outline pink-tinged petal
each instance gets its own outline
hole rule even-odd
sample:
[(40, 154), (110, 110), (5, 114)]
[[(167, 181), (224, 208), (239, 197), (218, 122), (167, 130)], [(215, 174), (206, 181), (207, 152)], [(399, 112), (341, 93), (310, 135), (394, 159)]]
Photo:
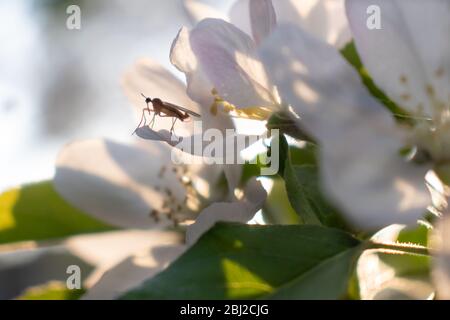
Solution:
[(261, 209), (264, 202), (267, 196), (266, 192), (259, 181), (254, 179), (249, 181), (244, 191), (244, 197), (238, 201), (234, 202), (221, 202), (215, 203), (203, 210), (199, 215), (194, 223), (188, 227), (186, 235), (186, 241), (188, 245), (191, 245), (197, 241), (201, 236), (205, 232), (209, 229), (216, 223), (220, 221), (247, 223), (255, 215), (257, 211)]
[(277, 23), (276, 14), (271, 0), (250, 0), (250, 18), (253, 38), (258, 46), (275, 28)]
[[(151, 147), (147, 146), (145, 148), (137, 145), (127, 145), (101, 140), (87, 140), (69, 144), (59, 154), (56, 165), (56, 172), (54, 180), (56, 190), (69, 202), (83, 211), (91, 214), (97, 218), (117, 226), (136, 228), (147, 228), (155, 225), (157, 221), (151, 217), (152, 209), (161, 210), (163, 203), (166, 198), (165, 189), (170, 189), (175, 198), (172, 202), (183, 201), (185, 192), (175, 173), (170, 168), (170, 153), (164, 144), (153, 143)], [(167, 225), (171, 222), (163, 214), (157, 224)], [(163, 178), (161, 175), (162, 169), (166, 168)]]
[(250, 19), (250, 0), (236, 0), (231, 7), (229, 12), (230, 22), (248, 35), (252, 35), (252, 29)]
[[(218, 129), (225, 137), (226, 130), (235, 128), (233, 121), (228, 115), (221, 112), (212, 112), (211, 106), (214, 104), (214, 98), (212, 94), (213, 86), (206, 76), (193, 51), (191, 45), (191, 35), (190, 31), (183, 27), (179, 32), (172, 45), (171, 50), (170, 57), (172, 64), (185, 74), (187, 83), (187, 92), (189, 96), (201, 106), (202, 124), (204, 130), (211, 129)], [(236, 165), (223, 165), (223, 169), (227, 178), (230, 195), (238, 185), (242, 170), (242, 166)], [(186, 139), (196, 140), (196, 136), (192, 136)], [(206, 145), (202, 144), (201, 155)]]
[[(450, 2), (446, 0), (431, 0), (427, 1), (413, 0), (409, 1), (397, 0), (349, 0), (346, 5), (348, 17), (357, 48), (364, 64), (374, 79), (377, 85), (401, 106), (414, 113), (420, 112), (429, 115), (433, 115), (432, 109), (436, 101), (443, 103), (450, 103), (450, 43), (449, 39), (450, 29)], [(367, 22), (370, 16), (374, 15), (376, 11), (367, 12), (370, 6), (378, 6), (380, 15), (381, 29), (373, 29), (368, 27)]]
[(188, 14), (193, 25), (204, 19), (209, 18), (215, 18), (225, 20), (227, 20), (227, 16), (220, 11), (216, 9), (208, 4), (201, 1), (195, 0), (184, 0), (183, 3), (185, 9)]
[[(190, 41), (190, 33), (188, 29), (183, 27), (180, 30), (171, 47), (170, 58), (173, 65), (182, 72), (185, 73), (187, 84), (187, 93), (190, 98), (199, 104), (203, 130), (214, 128), (225, 134), (226, 129), (234, 129), (234, 123), (229, 116), (220, 112), (211, 113), (211, 107), (214, 102), (214, 98), (212, 94), (213, 87), (210, 81), (206, 77), (198, 62), (196, 57), (192, 51)], [(195, 141), (203, 134), (188, 135), (183, 137), (172, 137), (167, 130), (153, 130), (146, 126), (136, 129), (136, 134), (143, 139), (159, 141), (164, 141), (173, 147), (182, 144), (183, 139)], [(242, 167), (235, 165), (222, 165), (223, 169), (227, 178), (230, 192), (232, 194), (239, 181)], [(202, 147), (198, 149), (190, 149), (192, 154), (199, 156), (203, 154), (205, 145), (202, 141)], [(219, 165), (215, 165), (215, 172), (219, 171)]]
[(280, 22), (287, 22), (296, 24), (303, 28), (310, 33), (336, 47), (341, 48), (351, 40), (351, 36), (345, 12), (345, 5), (344, 0), (304, 0), (300, 1), (292, 0), (288, 1), (284, 0), (274, 0), (275, 9)]
[(403, 144), (401, 137), (390, 114), (367, 92), (355, 70), (348, 64), (335, 48), (323, 42), (294, 26), (282, 26), (275, 31), (262, 49), (262, 58), (283, 100), (290, 104), (300, 117), (298, 122), (321, 142), (322, 150), (321, 154), (323, 182), (330, 196), (343, 210), (351, 222), (361, 227), (370, 229), (394, 223), (412, 223), (422, 216), (431, 201), (424, 179), (427, 169), (407, 162), (399, 155)]
[(275, 99), (271, 92), (268, 80), (261, 63), (256, 55), (255, 44), (251, 38), (246, 34), (233, 25), (222, 20), (214, 19), (206, 19), (199, 23), (191, 32), (190, 41), (193, 50), (206, 75), (222, 98), (239, 108), (250, 107), (269, 107), (273, 106)]
[(190, 98), (201, 105), (203, 113), (208, 112), (210, 107), (214, 101), (214, 97), (212, 93), (213, 89), (213, 85), (206, 76), (191, 47), (190, 32), (187, 28), (183, 27), (180, 30), (172, 44), (170, 54), (170, 61), (176, 68), (185, 74), (187, 85), (187, 93)]
[(219, 112), (212, 112), (212, 106), (214, 102), (214, 97), (212, 93), (213, 89), (213, 84), (208, 80), (191, 47), (191, 32), (183, 26), (172, 44), (170, 58), (173, 65), (179, 70), (185, 74), (186, 78), (188, 95), (201, 106), (200, 112), (202, 123), (204, 129), (215, 128), (223, 132), (227, 129), (234, 129), (234, 124), (230, 117), (226, 114)]
[(437, 294), (436, 292), (437, 299), (444, 300), (450, 299), (450, 216), (448, 210), (438, 223), (432, 238), (432, 245), (435, 249), (436, 255), (434, 261), (433, 271), (432, 274), (435, 285), (437, 289)]
[[(173, 261), (185, 251), (185, 247), (182, 243), (182, 237), (178, 233), (167, 231), (148, 231), (145, 238), (133, 236), (129, 239), (124, 239), (125, 243), (133, 238), (141, 244), (134, 244), (135, 250), (128, 252), (128, 256), (118, 261), (113, 265), (106, 265), (102, 266), (95, 272), (94, 277), (87, 278), (88, 291), (83, 297), (84, 300), (106, 300), (118, 298), (127, 291), (138, 286), (144, 281), (152, 277), (163, 270)], [(107, 248), (116, 248), (120, 251), (124, 246), (122, 243), (118, 243), (115, 247), (113, 242)], [(71, 248), (80, 249), (80, 244), (71, 243)], [(94, 241), (94, 246), (98, 249), (102, 249), (103, 244), (99, 244)], [(88, 252), (97, 253), (93, 249), (88, 248)], [(131, 243), (127, 250), (132, 248)], [(103, 253), (96, 251), (100, 255)]]
[[(291, 23), (300, 26), (312, 34), (329, 43), (339, 48), (343, 47), (347, 43), (351, 40), (351, 36), (345, 13), (344, 0), (272, 0), (278, 23)], [(237, 0), (230, 11), (230, 21), (246, 33), (251, 34), (250, 14), (249, 5), (250, 0)]]

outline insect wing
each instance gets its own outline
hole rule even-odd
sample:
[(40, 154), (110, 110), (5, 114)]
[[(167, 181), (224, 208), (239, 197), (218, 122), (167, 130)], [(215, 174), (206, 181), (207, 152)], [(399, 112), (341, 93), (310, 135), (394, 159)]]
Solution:
[(192, 116), (198, 117), (202, 117), (199, 114), (195, 112), (180, 106), (167, 102), (164, 101), (163, 104), (164, 105), (170, 108), (173, 108), (187, 113)]

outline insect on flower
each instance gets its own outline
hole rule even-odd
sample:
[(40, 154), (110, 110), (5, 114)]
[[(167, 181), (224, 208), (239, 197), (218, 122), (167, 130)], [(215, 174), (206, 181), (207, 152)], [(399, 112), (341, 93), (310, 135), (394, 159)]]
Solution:
[[(199, 117), (201, 116), (199, 114), (188, 109), (182, 107), (162, 100), (158, 98), (150, 98), (141, 93), (141, 94), (145, 99), (146, 107), (142, 111), (142, 116), (139, 124), (136, 130), (141, 127), (142, 122), (144, 121), (144, 126), (146, 125), (146, 121), (145, 112), (149, 112), (149, 116), (153, 111), (153, 116), (149, 124), (149, 126), (153, 127), (155, 121), (156, 115), (163, 117), (169, 117), (173, 118), (170, 133), (173, 134), (174, 126), (177, 120), (184, 121), (192, 116)], [(153, 109), (150, 109), (149, 104), (152, 103)]]

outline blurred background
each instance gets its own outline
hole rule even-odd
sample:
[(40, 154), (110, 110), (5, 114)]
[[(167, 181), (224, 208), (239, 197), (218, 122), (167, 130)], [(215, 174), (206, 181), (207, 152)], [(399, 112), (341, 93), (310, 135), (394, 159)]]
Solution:
[[(131, 139), (131, 134), (137, 124), (120, 84), (123, 72), (139, 58), (150, 57), (175, 72), (169, 61), (170, 46), (180, 27), (192, 25), (192, 20), (181, 0), (83, 0), (0, 0), (0, 151), (0, 193), (20, 184), (49, 179), (53, 176), (56, 156), (64, 144), (77, 139), (105, 137), (124, 142)], [(117, 253), (120, 246), (130, 246), (130, 252), (146, 245), (155, 237), (142, 231), (76, 237), (63, 243), (27, 243), (0, 245), (0, 299), (16, 298), (29, 287), (51, 283), (50, 298), (67, 279), (66, 266), (73, 264), (80, 266), (84, 276), (96, 270), (100, 273), (126, 257)], [(81, 9), (81, 30), (70, 30), (65, 26), (68, 15), (65, 11), (69, 5), (78, 5)], [(210, 5), (226, 14), (234, 0), (204, 0)], [(182, 80), (182, 75), (176, 72)]]
[[(53, 174), (55, 157), (65, 143), (80, 138), (107, 137), (122, 141), (128, 140), (136, 124), (127, 100), (120, 86), (121, 74), (138, 58), (151, 57), (175, 72), (169, 61), (170, 45), (180, 27), (191, 25), (192, 21), (181, 0), (96, 0), (92, 1), (82, 0), (0, 0), (0, 146), (1, 150), (0, 165), (0, 192), (18, 184), (50, 178)], [(66, 27), (67, 7), (74, 4), (81, 8), (81, 30), (70, 30)], [(233, 0), (205, 0), (204, 2), (226, 13)]]

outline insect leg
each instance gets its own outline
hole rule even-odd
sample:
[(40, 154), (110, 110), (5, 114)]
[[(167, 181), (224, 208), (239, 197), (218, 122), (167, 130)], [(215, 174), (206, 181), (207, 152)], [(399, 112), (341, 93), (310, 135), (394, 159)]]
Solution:
[(132, 135), (136, 133), (137, 129), (139, 129), (141, 126), (144, 121), (143, 127), (144, 125), (145, 127), (147, 120), (145, 116), (145, 114), (146, 110), (150, 115), (152, 110), (152, 109), (149, 108), (147, 104), (147, 108), (142, 109), (142, 113), (140, 121), (137, 127), (132, 134)]
[(178, 118), (175, 117), (172, 121), (172, 125), (170, 131), (171, 136), (173, 133), (174, 135), (174, 126)]
[(149, 125), (152, 129), (155, 122), (155, 118), (157, 114), (155, 111), (154, 114), (149, 124)]
[[(138, 125), (134, 131), (133, 131), (132, 135), (134, 135), (139, 128), (140, 128), (143, 121), (145, 120), (146, 123), (145, 114), (146, 109), (144, 109), (146, 108), (142, 109), (142, 113), (140, 121)], [(145, 126), (145, 123), (144, 124)]]

